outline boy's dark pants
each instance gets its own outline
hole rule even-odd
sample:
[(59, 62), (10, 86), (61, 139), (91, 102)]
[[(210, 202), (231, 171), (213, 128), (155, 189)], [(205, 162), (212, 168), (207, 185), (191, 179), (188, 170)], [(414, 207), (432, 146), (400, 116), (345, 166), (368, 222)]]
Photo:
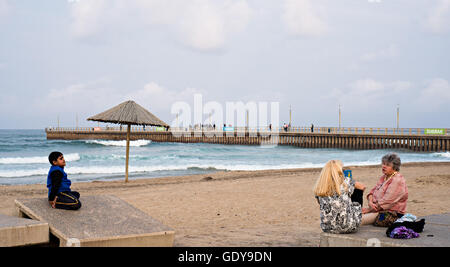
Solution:
[(64, 191), (66, 192), (61, 192), (57, 194), (57, 198), (55, 207), (59, 209), (74, 210), (78, 210), (81, 206), (81, 202), (79, 201), (80, 195), (78, 192), (74, 191)]

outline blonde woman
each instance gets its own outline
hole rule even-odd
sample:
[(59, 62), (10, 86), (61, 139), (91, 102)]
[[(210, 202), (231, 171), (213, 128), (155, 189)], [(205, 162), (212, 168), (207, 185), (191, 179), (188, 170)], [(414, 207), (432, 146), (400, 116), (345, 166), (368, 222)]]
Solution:
[[(365, 189), (365, 187), (362, 183), (356, 182), (352, 179), (344, 176), (343, 171), (343, 165), (341, 161), (337, 160), (329, 160), (322, 170), (314, 188), (314, 194), (320, 206), (321, 228), (324, 232), (335, 233), (349, 233), (356, 232), (361, 223), (362, 213), (362, 193)], [(359, 191), (360, 198), (357, 202), (352, 201), (352, 195), (355, 191)]]

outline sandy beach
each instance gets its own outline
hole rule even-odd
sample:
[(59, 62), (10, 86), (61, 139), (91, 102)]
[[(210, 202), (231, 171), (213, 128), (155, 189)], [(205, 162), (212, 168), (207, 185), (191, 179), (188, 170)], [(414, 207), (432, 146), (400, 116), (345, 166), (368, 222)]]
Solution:
[[(220, 172), (200, 175), (131, 180), (127, 185), (122, 181), (72, 183), (72, 189), (80, 192), (82, 197), (89, 195), (115, 195), (176, 230), (175, 246), (318, 246), (321, 231), (318, 205), (312, 194), (312, 188), (320, 172), (318, 168), (306, 169), (273, 170), (261, 171), (240, 171)], [(409, 193), (407, 212), (420, 216), (446, 212), (450, 212), (450, 163), (408, 163), (401, 166), (401, 173), (406, 177)], [(0, 186), (0, 214), (17, 215), (17, 211), (14, 205), (14, 198), (45, 198), (48, 193), (44, 184), (18, 185)], [(366, 194), (376, 183), (381, 174), (381, 166), (351, 167), (354, 178), (367, 186)]]

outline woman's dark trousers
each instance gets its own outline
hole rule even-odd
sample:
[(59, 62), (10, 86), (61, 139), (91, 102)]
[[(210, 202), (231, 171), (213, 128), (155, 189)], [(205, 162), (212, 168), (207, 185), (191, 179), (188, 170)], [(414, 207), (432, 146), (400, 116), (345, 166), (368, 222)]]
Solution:
[(363, 205), (363, 192), (365, 191), (358, 189), (355, 188), (351, 197), (352, 202), (357, 202), (361, 204), (361, 208)]

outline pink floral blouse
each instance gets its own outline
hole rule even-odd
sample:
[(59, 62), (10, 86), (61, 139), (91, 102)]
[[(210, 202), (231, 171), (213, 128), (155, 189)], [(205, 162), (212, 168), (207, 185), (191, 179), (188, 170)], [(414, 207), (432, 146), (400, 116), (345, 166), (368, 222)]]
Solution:
[(396, 173), (395, 175), (385, 182), (385, 175), (381, 176), (376, 186), (371, 190), (367, 196), (367, 200), (371, 194), (373, 197), (373, 201), (376, 205), (377, 211), (394, 211), (398, 213), (405, 214), (406, 212), (406, 207), (408, 196), (408, 191), (405, 179), (400, 173)]

